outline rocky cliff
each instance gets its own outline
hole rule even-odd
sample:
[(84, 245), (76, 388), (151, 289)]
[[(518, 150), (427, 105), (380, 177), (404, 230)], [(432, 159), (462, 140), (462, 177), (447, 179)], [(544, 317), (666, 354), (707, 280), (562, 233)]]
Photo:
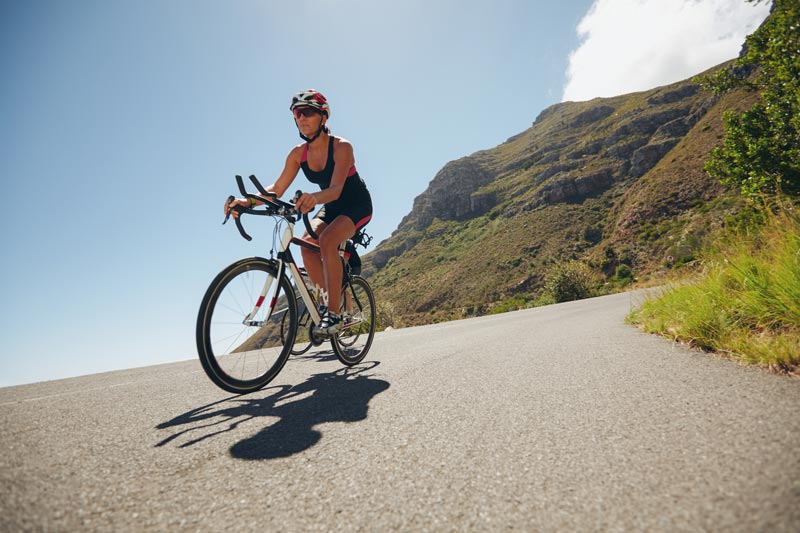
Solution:
[(667, 219), (676, 222), (661, 233), (692, 231), (692, 213), (724, 193), (719, 185), (708, 178), (702, 170), (702, 159), (721, 134), (721, 111), (736, 104), (735, 95), (721, 101), (690, 80), (625, 96), (557, 104), (541, 112), (530, 128), (498, 146), (449, 163), (437, 173), (390, 238), (380, 244), (364, 263), (381, 300), (390, 301), (396, 313), (415, 323), (485, 312), (509, 297), (533, 298), (552, 263), (576, 257), (592, 263), (607, 274), (622, 262), (644, 275), (660, 268), (660, 256), (667, 253), (668, 243), (647, 237)]

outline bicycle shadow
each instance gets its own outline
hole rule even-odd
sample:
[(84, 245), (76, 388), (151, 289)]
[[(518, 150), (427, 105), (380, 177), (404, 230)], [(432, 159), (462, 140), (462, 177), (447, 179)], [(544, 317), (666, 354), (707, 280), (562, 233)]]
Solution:
[(337, 360), (337, 356), (333, 350), (313, 350), (299, 355), (291, 355), (290, 359), (294, 361), (316, 361), (320, 362)]
[(315, 374), (299, 385), (270, 387), (263, 391), (274, 391), (263, 399), (235, 396), (194, 409), (156, 426), (159, 430), (191, 425), (157, 443), (155, 447), (160, 447), (180, 438), (192, 435), (191, 439), (179, 445), (180, 449), (191, 446), (213, 437), (236, 430), (242, 423), (261, 417), (278, 417), (278, 421), (266, 427), (254, 435), (237, 442), (229, 450), (233, 457), (248, 460), (263, 460), (287, 457), (311, 448), (321, 439), (322, 433), (314, 428), (318, 425), (329, 422), (357, 422), (367, 418), (369, 402), (373, 397), (389, 388), (389, 383), (365, 373), (380, 364), (377, 360), (352, 367), (345, 367), (329, 373)]

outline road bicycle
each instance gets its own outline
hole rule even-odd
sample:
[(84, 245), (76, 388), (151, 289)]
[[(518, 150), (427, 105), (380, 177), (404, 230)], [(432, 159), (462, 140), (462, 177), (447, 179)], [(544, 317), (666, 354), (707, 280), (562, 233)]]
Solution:
[[(320, 305), (324, 303), (324, 292), (312, 287), (304, 268), (296, 264), (289, 245), (301, 246), (319, 253), (319, 245), (294, 236), (294, 225), (301, 217), (310, 237), (318, 239), (309, 222), (307, 214), (301, 216), (293, 204), (279, 200), (275, 194), (266, 191), (254, 175), (249, 178), (261, 195), (248, 194), (241, 176), (235, 176), (242, 197), (263, 202), (260, 206), (249, 208), (237, 206), (230, 209), (223, 224), (227, 222), (231, 210), (240, 215), (234, 218), (239, 233), (248, 241), (252, 240), (242, 225), (243, 215), (271, 216), (275, 221), (271, 258), (252, 257), (239, 260), (225, 268), (215, 277), (205, 294), (198, 313), (196, 335), (198, 354), (204, 370), (213, 383), (227, 391), (235, 393), (249, 393), (263, 388), (278, 375), (290, 355), (302, 353), (329, 340), (336, 357), (345, 365), (352, 366), (361, 362), (369, 351), (375, 334), (376, 323), (375, 299), (369, 283), (350, 268), (345, 252), (345, 242), (340, 248), (343, 272), (339, 313), (342, 317), (342, 328), (333, 335), (323, 334), (316, 329), (321, 320)], [(366, 248), (371, 238), (360, 230), (352, 240)], [(228, 205), (235, 199), (230, 195)]]

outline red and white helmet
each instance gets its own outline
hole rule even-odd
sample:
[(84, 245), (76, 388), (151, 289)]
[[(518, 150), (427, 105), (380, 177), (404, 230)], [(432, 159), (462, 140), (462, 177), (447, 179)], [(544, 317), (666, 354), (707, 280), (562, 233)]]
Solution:
[(293, 96), (290, 109), (292, 111), (299, 107), (311, 107), (316, 109), (325, 114), (330, 119), (330, 107), (326, 98), (322, 93), (313, 89), (308, 89), (310, 90), (303, 91)]

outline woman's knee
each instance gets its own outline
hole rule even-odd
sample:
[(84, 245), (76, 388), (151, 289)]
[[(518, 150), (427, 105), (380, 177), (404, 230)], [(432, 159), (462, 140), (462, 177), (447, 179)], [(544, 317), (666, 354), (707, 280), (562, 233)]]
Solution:
[(340, 243), (335, 235), (331, 235), (331, 232), (324, 232), (319, 235), (319, 243), (320, 249), (323, 254), (333, 252), (331, 251), (337, 250)]
[(325, 228), (319, 235), (319, 244), (323, 254), (331, 253), (337, 250), (340, 244), (352, 236), (354, 232), (354, 228), (352, 222), (344, 216), (340, 216), (332, 223)]

